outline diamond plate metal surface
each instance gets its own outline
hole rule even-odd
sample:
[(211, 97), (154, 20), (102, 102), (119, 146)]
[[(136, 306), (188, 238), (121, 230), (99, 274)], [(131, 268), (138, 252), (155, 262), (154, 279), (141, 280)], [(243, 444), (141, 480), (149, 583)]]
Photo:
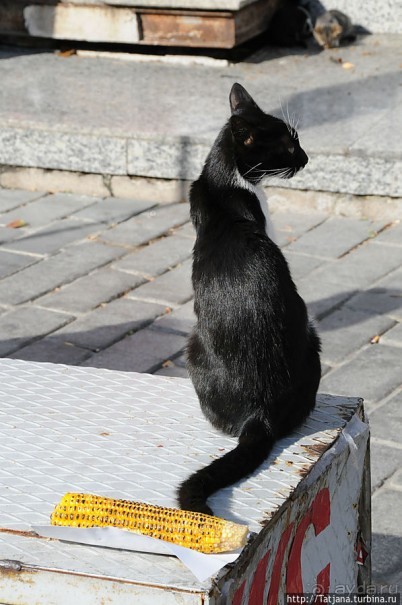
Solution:
[[(139, 500), (166, 506), (176, 506), (175, 492), (178, 484), (192, 472), (234, 447), (237, 440), (223, 436), (212, 428), (202, 415), (193, 387), (188, 380), (122, 372), (2, 359), (0, 368), (0, 559), (16, 559), (26, 564), (166, 586), (200, 589), (204, 586), (176, 558), (118, 551), (29, 537), (7, 530), (29, 531), (31, 525), (48, 523), (50, 514), (61, 495), (68, 491), (90, 492), (112, 497)], [(359, 399), (319, 395), (316, 409), (303, 426), (291, 436), (278, 442), (269, 458), (255, 474), (240, 484), (223, 490), (210, 500), (217, 515), (248, 525), (252, 531), (260, 532), (262, 521), (268, 518), (282, 505), (327, 448), (334, 442), (359, 405)]]

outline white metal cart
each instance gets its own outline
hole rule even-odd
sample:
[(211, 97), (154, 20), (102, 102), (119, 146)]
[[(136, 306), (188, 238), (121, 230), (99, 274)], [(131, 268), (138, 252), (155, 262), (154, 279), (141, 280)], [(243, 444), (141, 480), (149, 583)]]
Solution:
[(235, 446), (237, 440), (219, 435), (202, 416), (192, 385), (188, 380), (70, 366), (2, 359), (0, 363), (0, 603), (8, 605), (173, 605), (274, 605), (285, 602), (285, 594), (335, 590), (341, 585), (353, 592), (370, 580), (369, 430), (360, 399), (319, 395), (316, 410), (298, 431), (277, 443), (270, 457), (253, 476), (216, 494), (210, 501), (217, 515), (248, 525), (253, 534), (238, 559), (202, 583), (175, 557), (84, 545), (39, 537), (32, 530), (32, 526), (49, 522), (50, 513), (61, 496), (68, 491), (88, 492), (106, 496), (144, 501), (165, 506), (176, 506), (175, 491), (179, 483), (192, 472)]

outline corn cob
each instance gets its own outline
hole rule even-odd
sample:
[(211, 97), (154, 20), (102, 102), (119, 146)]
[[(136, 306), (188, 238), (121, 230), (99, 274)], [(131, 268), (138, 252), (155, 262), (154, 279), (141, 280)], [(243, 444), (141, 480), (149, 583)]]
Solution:
[(216, 517), (193, 512), (151, 505), (144, 503), (113, 499), (89, 494), (67, 493), (62, 498), (53, 511), (50, 521), (52, 525), (79, 527), (83, 528), (112, 526), (160, 539), (205, 553), (215, 553), (231, 551), (243, 546), (246, 542), (248, 529), (246, 525), (241, 525)]

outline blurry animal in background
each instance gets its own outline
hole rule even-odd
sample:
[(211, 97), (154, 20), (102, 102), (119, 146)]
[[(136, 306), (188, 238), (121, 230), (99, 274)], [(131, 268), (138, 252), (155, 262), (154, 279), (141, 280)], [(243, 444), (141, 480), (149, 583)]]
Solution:
[(340, 11), (336, 10), (330, 10), (320, 15), (317, 19), (312, 33), (318, 44), (325, 49), (339, 47), (340, 43), (347, 41), (352, 41), (356, 39), (355, 29), (349, 17)]
[(268, 31), (269, 41), (279, 46), (290, 47), (300, 45), (304, 46), (307, 39), (311, 36), (313, 28), (311, 17), (309, 11), (296, 0), (284, 0), (272, 18)]

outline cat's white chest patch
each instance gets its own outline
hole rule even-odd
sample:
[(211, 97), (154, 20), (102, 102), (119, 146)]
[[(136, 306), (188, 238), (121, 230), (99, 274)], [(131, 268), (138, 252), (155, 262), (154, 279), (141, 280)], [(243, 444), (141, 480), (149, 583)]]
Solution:
[(261, 209), (265, 218), (265, 230), (267, 235), (270, 239), (276, 243), (276, 234), (271, 220), (269, 210), (268, 201), (264, 191), (262, 185), (255, 186), (244, 178), (237, 170), (235, 180), (236, 184), (245, 189), (250, 191), (256, 195), (260, 204)]
[(254, 192), (258, 199), (260, 204), (260, 206), (265, 218), (265, 224), (266, 222), (265, 229), (268, 237), (276, 243), (276, 235), (270, 216), (269, 210), (268, 201), (262, 186), (260, 185), (254, 187)]

